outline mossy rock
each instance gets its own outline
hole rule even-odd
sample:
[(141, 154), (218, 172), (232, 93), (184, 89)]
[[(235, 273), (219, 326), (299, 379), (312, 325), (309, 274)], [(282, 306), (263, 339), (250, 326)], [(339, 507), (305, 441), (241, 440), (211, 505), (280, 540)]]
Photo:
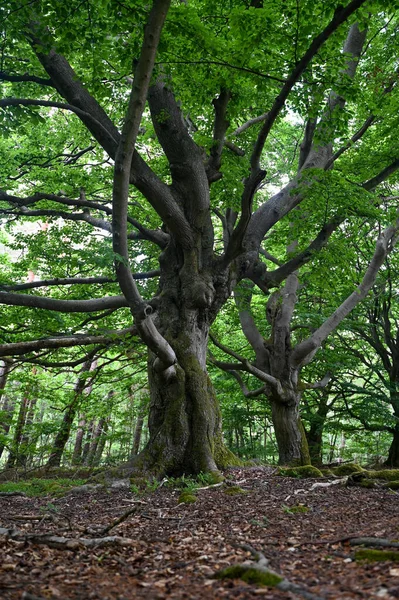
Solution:
[(358, 473), (363, 472), (363, 469), (358, 464), (354, 463), (346, 463), (332, 469), (333, 473), (334, 474), (338, 476), (345, 476), (350, 475), (353, 473)]
[(311, 465), (304, 465), (306, 466), (290, 467), (280, 467), (278, 470), (278, 475), (285, 477), (301, 478), (319, 478), (323, 477), (322, 472), (317, 468)]
[(391, 550), (377, 550), (373, 549), (361, 548), (355, 552), (355, 561), (366, 561), (373, 562), (388, 561), (399, 562), (399, 551)]
[(283, 578), (275, 573), (259, 569), (244, 565), (233, 565), (235, 566), (228, 567), (219, 572), (214, 575), (214, 578), (219, 579), (241, 579), (247, 583), (270, 587), (275, 587), (284, 580)]
[(194, 503), (197, 501), (197, 497), (195, 495), (188, 491), (183, 491), (180, 495), (178, 501), (179, 504), (183, 503), (187, 504)]
[(384, 469), (382, 470), (373, 470), (367, 471), (368, 476), (373, 479), (380, 479), (386, 481), (399, 481), (399, 469)]
[(223, 493), (230, 496), (239, 495), (247, 495), (251, 492), (245, 490), (239, 486), (233, 486), (235, 485), (227, 487), (223, 490)]
[(390, 481), (387, 487), (392, 490), (398, 490), (399, 488), (399, 481)]

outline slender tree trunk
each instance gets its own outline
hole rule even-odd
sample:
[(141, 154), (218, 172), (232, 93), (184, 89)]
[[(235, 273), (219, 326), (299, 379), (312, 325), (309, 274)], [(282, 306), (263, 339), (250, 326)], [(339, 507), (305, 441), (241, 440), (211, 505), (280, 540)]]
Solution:
[(30, 463), (33, 457), (34, 449), (29, 447), (32, 441), (32, 436), (31, 427), (33, 423), (34, 419), (34, 415), (36, 407), (37, 401), (37, 389), (35, 389), (35, 394), (28, 403), (27, 410), (27, 415), (23, 432), (21, 439), (20, 447), (20, 451), (17, 458), (17, 466), (26, 467), (29, 456), (29, 461)]
[(91, 443), (92, 437), (94, 432), (95, 422), (94, 420), (91, 420), (88, 425), (87, 430), (86, 439), (84, 444), (83, 447), (81, 459), (82, 464), (87, 465), (87, 459), (89, 454)]
[[(62, 455), (69, 438), (71, 429), (82, 398), (82, 394), (84, 390), (88, 383), (84, 374), (91, 370), (94, 364), (96, 367), (96, 362), (90, 359), (84, 363), (74, 387), (74, 392), (72, 400), (65, 410), (62, 422), (56, 436), (47, 465), (49, 467), (58, 467), (60, 464)], [(90, 384), (86, 389), (88, 392), (92, 389)]]
[(6, 465), (6, 468), (14, 468), (18, 455), (26, 419), (26, 415), (29, 402), (29, 398), (25, 395), (21, 398), (21, 402), (16, 425), (14, 433), (13, 441), (12, 441)]
[(1, 434), (0, 443), (0, 459), (2, 455), (6, 446), (5, 438), (9, 433), (12, 421), (15, 405), (15, 398), (11, 399), (4, 396), (2, 408), (0, 412), (1, 417), (0, 422), (0, 436)]
[(310, 464), (310, 456), (304, 428), (299, 413), (299, 403), (292, 403), (282, 402), (274, 399), (271, 400), (272, 414), (272, 420), (279, 452), (279, 464), (297, 466)]
[(101, 418), (98, 423), (94, 428), (93, 426), (93, 432), (89, 450), (85, 461), (88, 466), (93, 466), (101, 436), (102, 435), (105, 422), (105, 418)]
[(133, 439), (133, 443), (131, 453), (131, 457), (136, 456), (139, 452), (140, 445), (143, 426), (145, 416), (146, 412), (146, 402), (142, 399), (139, 404), (137, 417), (134, 430)]
[(309, 449), (311, 461), (313, 465), (322, 465), (323, 459), (322, 453), (323, 437), (323, 432), (329, 408), (328, 401), (330, 391), (328, 389), (324, 390), (319, 399), (318, 407), (316, 413), (312, 415), (309, 429), (306, 433)]
[(106, 417), (108, 418), (101, 420), (103, 421), (102, 425), (102, 429), (98, 443), (96, 453), (92, 462), (93, 466), (97, 466), (100, 464), (101, 460), (104, 450), (107, 439), (107, 432), (108, 430), (110, 417)]
[(82, 452), (83, 440), (85, 431), (86, 423), (86, 416), (82, 413), (79, 420), (78, 429), (76, 433), (75, 443), (74, 448), (72, 460), (72, 464), (77, 465), (82, 463)]

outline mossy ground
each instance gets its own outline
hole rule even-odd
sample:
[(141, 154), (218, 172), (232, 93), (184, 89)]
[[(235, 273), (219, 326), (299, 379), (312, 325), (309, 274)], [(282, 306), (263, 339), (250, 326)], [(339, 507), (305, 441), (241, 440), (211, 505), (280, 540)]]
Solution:
[(284, 512), (290, 514), (298, 514), (305, 513), (309, 512), (310, 508), (302, 504), (297, 504), (299, 505), (289, 506), (291, 507), (285, 506), (283, 508)]
[(276, 587), (284, 579), (276, 574), (268, 571), (255, 568), (248, 567), (245, 565), (235, 565), (227, 568), (215, 574), (215, 579), (241, 579), (247, 583), (260, 585), (270, 587)]
[(37, 497), (49, 495), (57, 496), (62, 495), (70, 489), (84, 484), (86, 480), (82, 479), (67, 479), (31, 479), (26, 481), (10, 482), (0, 484), (0, 492), (22, 492), (31, 497)]
[(355, 561), (366, 561), (373, 562), (386, 561), (390, 561), (399, 562), (399, 551), (389, 550), (377, 550), (373, 549), (361, 548), (355, 552)]
[(230, 496), (237, 495), (247, 495), (251, 492), (245, 490), (239, 486), (228, 486), (230, 487), (226, 487), (223, 491), (223, 493)]
[(317, 468), (311, 465), (303, 465), (305, 466), (291, 467), (280, 467), (278, 470), (278, 475), (286, 477), (301, 478), (319, 478), (323, 477), (322, 472)]

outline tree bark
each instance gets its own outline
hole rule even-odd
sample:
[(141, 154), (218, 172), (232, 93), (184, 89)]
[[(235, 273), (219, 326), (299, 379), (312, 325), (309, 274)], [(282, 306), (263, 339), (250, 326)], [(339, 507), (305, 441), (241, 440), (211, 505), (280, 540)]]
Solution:
[(272, 414), (272, 420), (279, 452), (279, 464), (294, 466), (298, 466), (310, 464), (310, 458), (308, 445), (304, 428), (299, 413), (299, 401), (295, 403), (290, 403), (282, 402), (275, 399), (271, 400)]
[(136, 456), (139, 452), (141, 437), (143, 426), (145, 414), (145, 408), (144, 403), (145, 402), (141, 401), (138, 411), (137, 418), (135, 425), (133, 438), (133, 442), (131, 454), (132, 456)]
[(175, 376), (166, 382), (162, 373), (157, 372), (155, 357), (151, 352), (149, 358), (148, 369), (150, 392), (149, 423), (149, 442), (135, 461), (154, 472), (176, 476), (186, 473), (215, 472), (235, 460), (234, 456), (223, 444), (221, 425), (221, 416), (215, 392), (206, 369), (206, 357), (209, 326), (206, 320), (206, 311), (191, 310), (187, 309), (180, 311), (180, 315), (174, 315), (173, 306), (165, 302), (165, 309), (162, 313), (162, 332), (175, 352), (178, 360)]
[(385, 463), (387, 467), (399, 468), (399, 426), (397, 425), (393, 432), (393, 438), (389, 450), (388, 457)]
[(85, 415), (82, 413), (80, 416), (77, 433), (76, 434), (74, 449), (72, 459), (72, 464), (75, 465), (81, 464), (82, 460), (82, 449), (84, 434), (85, 433), (86, 419)]

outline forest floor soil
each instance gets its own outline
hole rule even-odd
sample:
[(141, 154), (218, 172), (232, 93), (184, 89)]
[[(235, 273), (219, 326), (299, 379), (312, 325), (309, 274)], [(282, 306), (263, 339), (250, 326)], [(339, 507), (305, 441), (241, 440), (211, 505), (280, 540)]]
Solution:
[(181, 491), (165, 485), (139, 498), (128, 489), (96, 490), (81, 494), (72, 492), (61, 498), (0, 497), (0, 527), (17, 529), (26, 534), (51, 534), (73, 538), (99, 537), (97, 533), (135, 505), (137, 510), (107, 534), (133, 539), (131, 546), (115, 546), (64, 550), (13, 540), (0, 535), (0, 599), (18, 600), (35, 596), (49, 600), (128, 600), (136, 598), (159, 599), (244, 599), (287, 600), (301, 597), (292, 593), (246, 583), (240, 580), (214, 580), (214, 573), (228, 566), (250, 560), (252, 555), (241, 546), (248, 545), (264, 554), (273, 569), (289, 580), (321, 598), (349, 600), (356, 599), (399, 599), (399, 564), (392, 562), (355, 562), (353, 547), (343, 538), (360, 536), (399, 539), (399, 494), (386, 489), (367, 489), (335, 485), (327, 488), (310, 489), (316, 480), (302, 480), (278, 477), (275, 469), (267, 467), (233, 468), (226, 473), (230, 484), (238, 484), (247, 494), (227, 495), (225, 485), (196, 491), (197, 501), (191, 504), (178, 504)]

